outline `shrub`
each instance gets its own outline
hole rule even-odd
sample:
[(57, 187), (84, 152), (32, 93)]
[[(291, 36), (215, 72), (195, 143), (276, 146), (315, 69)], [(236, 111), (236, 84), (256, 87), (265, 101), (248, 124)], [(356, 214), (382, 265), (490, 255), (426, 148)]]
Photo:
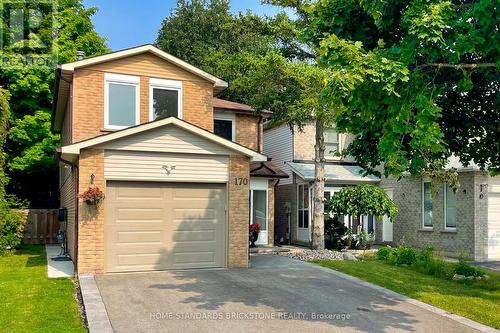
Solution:
[(430, 246), (427, 247), (423, 249), (424, 250), (419, 251), (417, 260), (420, 262), (429, 262), (432, 260), (434, 251), (434, 247)]
[(393, 249), (388, 247), (382, 247), (377, 250), (377, 258), (381, 260), (389, 260), (392, 255), (393, 251)]
[(333, 218), (329, 216), (325, 216), (325, 244), (328, 249), (332, 249), (339, 250), (343, 249), (345, 246), (344, 236), (346, 233), (347, 229), (342, 220), (341, 222), (337, 215), (333, 217)]
[(407, 246), (402, 246), (398, 247), (394, 252), (394, 264), (399, 266), (400, 265), (405, 265), (409, 266), (413, 264), (417, 261), (417, 252), (414, 248)]
[(21, 244), (26, 218), (25, 214), (19, 211), (11, 209), (5, 201), (0, 200), (0, 256), (5, 254), (16, 247)]
[(426, 274), (442, 278), (450, 279), (453, 275), (453, 269), (451, 265), (442, 258), (437, 258), (431, 257), (428, 259), (422, 260), (418, 260), (414, 265), (415, 269), (420, 272)]
[(484, 271), (476, 267), (474, 267), (467, 263), (467, 262), (464, 257), (460, 257), (459, 260), (458, 264), (456, 264), (454, 270), (453, 269), (454, 274), (457, 274), (465, 276), (481, 277), (486, 274), (485, 273)]

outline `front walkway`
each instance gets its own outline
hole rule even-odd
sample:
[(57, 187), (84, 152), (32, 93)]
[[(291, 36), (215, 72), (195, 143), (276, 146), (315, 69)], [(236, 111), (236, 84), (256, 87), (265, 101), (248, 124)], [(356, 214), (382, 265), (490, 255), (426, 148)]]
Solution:
[(479, 332), (470, 326), (443, 315), (429, 307), (417, 306), (406, 298), (321, 267), (287, 258), (273, 255), (254, 255), (251, 259), (251, 269), (233, 269), (172, 271), (145, 273), (100, 275), (95, 277), (113, 328), (115, 332), (267, 332), (368, 332), (372, 333), (412, 331), (417, 332)]
[(473, 262), (471, 263), (472, 265), (481, 267), (492, 270), (500, 272), (500, 261), (491, 261), (487, 262)]
[(72, 260), (66, 261), (55, 261), (51, 258), (57, 257), (61, 252), (61, 247), (58, 245), (46, 245), (47, 267), (47, 273), (49, 278), (65, 278), (72, 277), (74, 273), (74, 266)]

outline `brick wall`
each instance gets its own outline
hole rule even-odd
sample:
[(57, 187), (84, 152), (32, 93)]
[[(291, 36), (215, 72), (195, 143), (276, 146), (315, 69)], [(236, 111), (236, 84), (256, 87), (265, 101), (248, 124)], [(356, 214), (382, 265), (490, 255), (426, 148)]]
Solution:
[[(474, 240), (474, 252), (475, 260), (488, 260), (488, 191), (485, 187), (481, 193), (481, 184), (488, 184), (488, 174), (485, 172), (474, 172), (474, 211), (475, 217)], [(470, 206), (466, 208), (470, 210)]]
[[(84, 203), (80, 198), (79, 201), (79, 217), (78, 250), (78, 273), (104, 273), (104, 205), (97, 209)], [(105, 192), (106, 184), (104, 177), (104, 151), (101, 149), (86, 149), (81, 151), (79, 163), (79, 193), (82, 193), (91, 186), (91, 174), (95, 175), (94, 185), (98, 187)]]
[[(79, 69), (75, 70), (73, 82), (73, 124), (72, 141), (76, 142), (107, 133), (104, 129), (104, 75), (105, 71), (91, 67), (85, 69)], [(186, 121), (210, 131), (213, 131), (213, 108), (212, 104), (213, 92), (213, 84), (207, 81), (197, 80), (188, 80), (184, 77), (166, 77), (164, 78), (176, 80), (183, 80), (183, 113), (182, 118)], [(148, 75), (144, 75), (134, 74), (140, 77), (140, 122), (144, 123), (149, 121), (149, 77), (159, 77), (156, 72), (152, 72)], [(124, 74), (131, 75), (128, 70), (123, 69)], [(112, 68), (114, 74), (121, 69)]]
[(274, 187), (275, 181), (273, 180), (269, 180), (268, 183), (268, 244), (272, 246), (273, 245), (274, 245), (274, 193)]
[[(479, 210), (484, 215), (487, 208), (479, 207), (475, 201), (477, 197), (478, 186), (476, 182), (477, 172), (463, 172), (458, 174), (461, 186), (457, 193), (456, 231), (445, 230), (444, 219), (444, 186), (439, 186), (437, 195), (433, 199), (433, 230), (422, 230), (422, 180), (418, 177), (405, 177), (398, 182), (393, 179), (383, 179), (380, 186), (385, 187), (392, 187), (394, 191), (394, 199), (400, 211), (394, 220), (393, 233), (394, 244), (400, 244), (405, 243), (420, 248), (427, 246), (433, 246), (436, 250), (448, 256), (456, 257), (463, 254), (472, 258), (478, 258), (476, 244), (474, 237), (479, 238), (484, 237), (484, 230), (479, 235), (476, 231), (480, 217)], [(485, 219), (482, 224), (488, 223)], [(382, 227), (380, 222), (377, 227)]]
[[(228, 202), (228, 267), (240, 267), (244, 268), (248, 267), (248, 234), (249, 216), (249, 162), (248, 158), (241, 156), (231, 156), (229, 164)], [(240, 185), (235, 183), (235, 178), (246, 178), (248, 182), (246, 185), (242, 184)]]
[(258, 145), (257, 135), (259, 126), (258, 123), (259, 118), (255, 116), (236, 114), (236, 142), (244, 146), (253, 150), (258, 150), (257, 143)]

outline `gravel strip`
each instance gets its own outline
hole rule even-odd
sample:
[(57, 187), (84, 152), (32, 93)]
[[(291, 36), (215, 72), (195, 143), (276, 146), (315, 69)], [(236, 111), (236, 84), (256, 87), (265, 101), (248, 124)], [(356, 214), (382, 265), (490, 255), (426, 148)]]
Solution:
[(285, 256), (290, 258), (308, 262), (315, 260), (343, 260), (343, 254), (337, 251), (323, 250), (299, 249), (301, 250), (295, 250), (288, 252), (279, 253), (280, 256)]

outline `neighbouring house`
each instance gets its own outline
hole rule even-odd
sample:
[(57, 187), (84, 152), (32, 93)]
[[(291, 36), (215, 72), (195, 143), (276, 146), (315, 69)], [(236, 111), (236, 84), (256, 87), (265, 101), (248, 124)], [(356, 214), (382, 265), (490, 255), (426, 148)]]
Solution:
[[(325, 131), (326, 159), (325, 171), (326, 175), (325, 196), (327, 200), (343, 187), (363, 183), (371, 183), (383, 187), (399, 208), (399, 213), (392, 223), (386, 216), (378, 224), (375, 217), (363, 216), (359, 222), (356, 217), (344, 216), (340, 217), (355, 233), (362, 227), (375, 243), (399, 244), (406, 243), (417, 247), (432, 246), (438, 251), (453, 257), (465, 255), (474, 260), (500, 260), (500, 177), (493, 177), (476, 166), (463, 167), (456, 158), (451, 158), (448, 167), (454, 167), (458, 170), (461, 187), (456, 193), (446, 184), (439, 188), (434, 198), (431, 194), (429, 180), (416, 177), (406, 176), (398, 181), (392, 178), (363, 177), (360, 173), (362, 170), (352, 159), (335, 157), (332, 152), (346, 148), (352, 137), (347, 134), (337, 134), (333, 128)], [(275, 240), (282, 243), (290, 242), (296, 244), (309, 245), (311, 241), (312, 187), (314, 180), (314, 158), (315, 128), (313, 124), (306, 124), (301, 132), (297, 126), (291, 128), (285, 124), (277, 126), (266, 126), (264, 132), (264, 153), (271, 157), (277, 166), (283, 169), (290, 177), (279, 182), (275, 192)]]
[[(274, 239), (274, 187), (278, 180), (287, 176), (262, 153), (263, 137), (262, 122), (267, 113), (258, 115), (248, 106), (215, 98), (228, 86), (226, 82), (150, 45), (146, 45), (57, 66), (52, 129), (61, 133), (62, 146), (58, 150), (60, 169), (61, 206), (67, 208), (68, 249), (78, 273), (98, 273), (174, 269), (248, 266), (248, 223), (259, 223), (262, 228), (257, 244), (272, 244)], [(81, 193), (97, 186), (105, 193), (102, 205), (89, 205), (82, 200)]]

